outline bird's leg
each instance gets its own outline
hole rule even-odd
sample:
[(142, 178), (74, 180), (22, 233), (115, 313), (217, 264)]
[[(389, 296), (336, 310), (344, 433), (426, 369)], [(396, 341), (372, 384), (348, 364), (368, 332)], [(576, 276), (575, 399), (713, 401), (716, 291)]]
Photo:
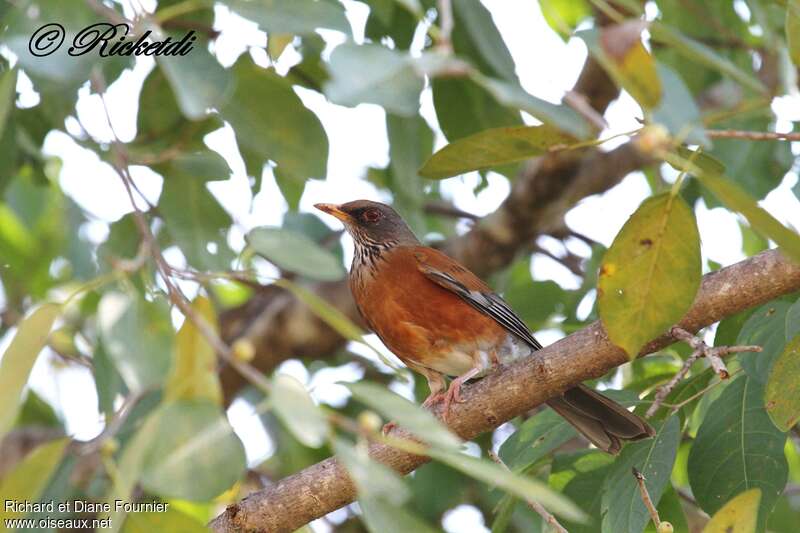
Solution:
[(429, 395), (422, 404), (423, 408), (428, 408), (436, 405), (445, 399), (444, 388), (445, 390), (445, 383), (442, 375), (438, 373), (426, 372), (424, 374), (427, 380), (430, 391)]
[(443, 418), (446, 422), (448, 418), (450, 406), (452, 402), (461, 403), (460, 389), (463, 383), (485, 370), (484, 365), (476, 365), (464, 374), (456, 378), (451, 382), (450, 386), (445, 395), (444, 403)]
[(492, 348), (489, 353), (491, 362), (492, 362), (492, 370), (496, 370), (501, 364), (496, 348)]

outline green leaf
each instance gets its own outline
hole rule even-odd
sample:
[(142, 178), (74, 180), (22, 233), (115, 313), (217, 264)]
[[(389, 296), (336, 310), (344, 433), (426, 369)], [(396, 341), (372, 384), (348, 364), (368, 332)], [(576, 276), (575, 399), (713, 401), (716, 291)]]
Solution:
[(648, 512), (641, 499), (638, 484), (632, 473), (632, 467), (637, 469), (645, 476), (645, 483), (653, 503), (657, 505), (669, 481), (676, 455), (681, 433), (678, 416), (670, 416), (658, 426), (656, 435), (651, 439), (627, 444), (611, 466), (604, 484), (602, 500), (602, 531), (641, 531), (650, 518)]
[(787, 480), (788, 468), (783, 450), (786, 436), (773, 425), (763, 406), (764, 386), (747, 376), (743, 376), (734, 380), (711, 406), (699, 429), (689, 456), (688, 469), (692, 491), (700, 507), (709, 514), (715, 513), (731, 498), (743, 490), (759, 487), (762, 492), (759, 523), (762, 528), (770, 511), (783, 490)]
[(346, 468), (357, 489), (359, 499), (366, 498), (375, 498), (383, 500), (388, 504), (398, 507), (407, 502), (411, 495), (409, 488), (395, 471), (383, 464), (373, 460), (369, 456), (366, 447), (356, 447), (340, 438), (335, 438), (332, 443), (334, 452), (339, 460)]
[(161, 196), (158, 205), (159, 213), (164, 220), (167, 230), (183, 253), (191, 266), (201, 270), (229, 270), (233, 255), (227, 243), (226, 234), (232, 223), (231, 217), (211, 194), (202, 180), (190, 175), (176, 174), (171, 176), (165, 177)]
[(335, 281), (343, 278), (346, 273), (341, 261), (332, 253), (322, 248), (315, 242), (305, 235), (288, 229), (275, 227), (258, 227), (249, 232), (246, 239), (249, 245), (258, 253), (282, 269), (291, 272), (313, 279), (324, 281)]
[(346, 34), (350, 34), (350, 28), (342, 5), (336, 2), (313, 0), (224, 0), (222, 3), (241, 16), (257, 23), (262, 30), (271, 33), (286, 33), (299, 35), (315, 33), (318, 28), (322, 28), (340, 31)]
[[(217, 372), (217, 358), (215, 350), (191, 319), (187, 317), (175, 337), (175, 355), (172, 368), (165, 384), (164, 397), (167, 402), (182, 399), (189, 400), (207, 400), (218, 405), (222, 405), (222, 392)], [(207, 323), (212, 330), (218, 333), (216, 314), (209, 300), (201, 295), (191, 304), (196, 314)]]
[(580, 504), (583, 511), (589, 516), (590, 520), (583, 524), (568, 522), (563, 525), (572, 533), (597, 533), (602, 519), (601, 510), (601, 503), (604, 492), (603, 485), (615, 458), (608, 454), (595, 450), (583, 450), (578, 452), (556, 455), (552, 464), (549, 477), (549, 484), (552, 488)]
[(591, 129), (585, 120), (575, 111), (568, 107), (551, 103), (531, 95), (515, 82), (501, 80), (486, 77), (474, 72), (471, 79), (486, 90), (499, 102), (507, 106), (525, 111), (544, 123), (552, 126), (580, 140), (586, 139), (591, 136)]
[(585, 41), (588, 49), (616, 83), (625, 90), (646, 110), (650, 110), (659, 105), (662, 93), (661, 83), (654, 59), (645, 48), (641, 40), (641, 32), (648, 26), (644, 20), (629, 20), (618, 24), (580, 31), (577, 35)]
[(573, 502), (561, 494), (551, 489), (545, 484), (533, 478), (517, 474), (491, 462), (464, 454), (454, 449), (430, 448), (427, 453), (432, 457), (476, 479), (505, 490), (520, 498), (537, 501), (554, 514), (573, 521), (584, 522), (587, 518), (585, 513)]
[(132, 513), (127, 516), (122, 531), (125, 533), (149, 533), (157, 531), (165, 532), (170, 531), (186, 533), (207, 533), (208, 529), (205, 525), (186, 514), (173, 508), (169, 508), (163, 512), (148, 512), (148, 511)]
[(624, 349), (630, 358), (634, 358), (645, 344), (678, 322), (692, 304), (701, 280), (701, 265), (699, 235), (693, 212), (681, 198), (664, 193), (645, 200), (622, 228), (603, 259), (598, 280), (598, 309), (605, 328), (612, 342)]
[[(203, 140), (205, 135), (221, 127), (223, 123), (218, 116), (211, 116), (195, 121), (187, 119), (181, 110), (176, 95), (162, 68), (152, 70), (145, 80), (139, 98), (139, 108), (137, 116), (137, 136), (128, 148), (133, 160), (137, 157), (159, 160), (167, 152), (178, 150), (176, 156), (180, 159), (185, 153), (200, 152), (209, 152)], [(169, 163), (152, 165), (162, 173), (171, 172)], [(225, 176), (220, 176), (216, 179), (221, 179)]]
[(427, 234), (423, 215), (424, 185), (418, 170), (432, 153), (434, 140), (433, 133), (425, 120), (419, 116), (409, 118), (387, 114), (386, 124), (390, 155), (389, 174), (391, 181), (390, 185), (394, 198), (394, 205), (416, 234)]
[(165, 171), (161, 173), (167, 176), (178, 174), (189, 176), (200, 181), (211, 181), (224, 180), (229, 178), (232, 172), (227, 162), (219, 153), (209, 150), (201, 150), (203, 151), (185, 152), (181, 153), (174, 158), (170, 160), (169, 164), (164, 166), (158, 166), (159, 170), (163, 167)]
[[(670, 522), (673, 526), (674, 533), (690, 533), (688, 522), (686, 516), (682, 507), (680, 498), (671, 484), (667, 484), (666, 489), (662, 496), (657, 508), (660, 520)], [(649, 522), (642, 533), (658, 533), (654, 524)]]
[(363, 103), (370, 103), (383, 106), (388, 112), (403, 116), (414, 116), (419, 108), (420, 93), (424, 85), (422, 76), (414, 67), (414, 60), (410, 55), (394, 51), (376, 44), (357, 45), (352, 43), (345, 43), (335, 48), (331, 55), (329, 66), (332, 78), (325, 85), (325, 95), (334, 103), (351, 107)]
[[(766, 195), (780, 184), (783, 178), (793, 165), (794, 157), (791, 152), (791, 143), (781, 142), (756, 142), (746, 139), (715, 139), (713, 149), (710, 153), (726, 166), (724, 173), (757, 199), (763, 199)], [(766, 116), (736, 117), (714, 124), (717, 129), (726, 129), (756, 131), (774, 131), (775, 119), (771, 112)], [(714, 203), (707, 198), (706, 203), (712, 208)]]
[(787, 45), (789, 50), (790, 57), (795, 65), (800, 66), (800, 0), (788, 0), (786, 8), (786, 16), (785, 29)]
[(156, 438), (152, 442), (143, 458), (141, 482), (145, 490), (163, 497), (202, 501), (210, 500), (229, 488), (239, 479), (246, 467), (244, 447), (218, 406), (208, 401), (181, 400), (165, 404), (153, 414)]
[[(119, 531), (124, 523), (126, 514), (123, 508), (116, 508), (115, 501), (131, 501), (133, 491), (139, 481), (146, 457), (154, 443), (160, 437), (157, 433), (159, 427), (158, 412), (157, 408), (145, 418), (142, 414), (143, 421), (134, 419), (135, 411), (128, 418), (125, 424), (131, 424), (132, 419), (139, 424), (139, 428), (127, 442), (122, 450), (117, 465), (116, 473), (111, 479), (110, 487), (103, 500), (110, 505), (111, 512), (98, 514), (98, 519), (109, 518), (110, 520), (112, 533)], [(141, 402), (134, 407), (134, 409), (140, 408)]]
[(21, 405), (14, 425), (17, 427), (32, 426), (49, 427), (58, 428), (63, 430), (64, 425), (51, 405), (40, 396), (32, 389), (29, 388)]
[(38, 307), (29, 315), (20, 321), (15, 334), (0, 360), (0, 439), (4, 436), (15, 420), (21, 403), (23, 391), (31, 371), (38, 355), (46, 345), (52, 325), (61, 312), (61, 306), (51, 303), (45, 303)]
[(519, 262), (511, 267), (508, 283), (503, 288), (503, 295), (508, 303), (528, 325), (532, 331), (545, 327), (548, 321), (552, 315), (563, 310), (569, 294), (557, 283), (551, 280), (541, 281), (532, 280), (530, 272), (530, 261), (526, 260)]
[(384, 37), (390, 37), (398, 49), (409, 49), (419, 22), (417, 14), (411, 12), (397, 0), (369, 0), (370, 10), (365, 29), (365, 36), (374, 42), (381, 42)]
[(536, 414), (525, 421), (519, 427), (500, 447), (500, 455), (513, 471), (518, 472), (524, 471), (552, 451), (577, 435), (575, 429), (553, 410), (547, 409)]
[[(60, 463), (66, 447), (71, 440), (67, 438), (60, 438), (38, 446), (9, 471), (5, 472), (0, 483), (0, 501), (21, 503), (38, 501), (40, 496), (45, 489), (51, 477)], [(0, 523), (4, 524), (3, 530), (7, 529), (4, 522), (8, 519), (24, 517), (27, 513), (15, 512), (4, 505), (0, 511)]]
[(705, 66), (723, 73), (744, 86), (760, 94), (767, 94), (767, 88), (756, 78), (743, 70), (726, 58), (720, 55), (711, 48), (695, 40), (664, 24), (653, 22), (650, 27), (651, 39), (664, 44), (687, 58)]
[(774, 362), (767, 381), (764, 399), (767, 411), (773, 423), (782, 431), (789, 431), (800, 419), (800, 335), (796, 335), (786, 346), (783, 351)]
[(550, 149), (557, 147), (566, 147), (576, 142), (575, 138), (549, 125), (540, 126), (522, 126), (490, 129), (453, 142), (438, 151), (430, 157), (419, 171), (422, 176), (431, 179), (441, 179), (476, 170), (482, 170), (514, 162), (520, 161), (546, 153)]
[(0, 139), (3, 135), (11, 112), (15, 106), (16, 97), (17, 69), (11, 69), (0, 74)]
[(467, 58), (483, 73), (514, 82), (518, 82), (514, 61), (505, 43), (499, 30), (494, 23), (490, 11), (478, 0), (460, 0), (453, 3), (454, 26), (451, 38), (453, 43), (454, 51), (460, 56)]
[(539, 4), (543, 15), (548, 25), (566, 41), (567, 41), (579, 23), (591, 16), (592, 12), (590, 3), (585, 0), (540, 0)]
[(358, 383), (349, 383), (345, 385), (351, 392), (356, 400), (377, 411), (413, 433), (419, 438), (427, 442), (431, 445), (443, 449), (458, 450), (462, 441), (428, 411), (380, 385), (363, 381)]
[(112, 416), (115, 411), (114, 405), (117, 395), (125, 392), (125, 387), (123, 379), (115, 367), (113, 361), (110, 357), (101, 339), (98, 338), (92, 358), (92, 368), (98, 399), (98, 411), (102, 413), (106, 416)]
[(363, 514), (364, 521), (369, 531), (373, 533), (383, 533), (389, 531), (404, 531), (424, 533), (435, 533), (439, 530), (431, 526), (404, 507), (399, 507), (392, 505), (384, 500), (368, 495), (358, 500)]
[(173, 341), (174, 332), (171, 325), (168, 304), (162, 299), (147, 301), (130, 294), (111, 291), (105, 294), (99, 303), (98, 312), (98, 327), (106, 352), (129, 389), (139, 392), (163, 382), (171, 366)]
[(306, 446), (317, 448), (325, 442), (328, 430), (328, 425), (325, 415), (312, 399), (303, 384), (294, 378), (286, 374), (276, 374), (272, 381), (272, 390), (270, 394), (270, 403), (274, 409), (276, 415), (298, 440)]
[(219, 109), (231, 96), (234, 85), (234, 80), (229, 70), (222, 67), (215, 57), (211, 55), (207, 48), (207, 42), (202, 41), (195, 43), (191, 53), (184, 56), (175, 56), (165, 55), (157, 57), (157, 63), (163, 71), (173, 90), (180, 109), (185, 116), (191, 120), (196, 120), (202, 118), (212, 109)]
[(695, 99), (680, 76), (674, 70), (662, 63), (658, 63), (656, 67), (663, 89), (663, 93), (660, 103), (653, 111), (652, 120), (666, 127), (673, 137), (680, 139), (688, 143), (700, 145), (706, 147), (710, 147), (711, 143), (706, 134)]
[(757, 345), (762, 347), (762, 352), (738, 354), (738, 359), (749, 376), (764, 385), (767, 381), (769, 374), (774, 362), (784, 350), (787, 343), (794, 335), (786, 329), (790, 322), (788, 315), (790, 308), (800, 309), (800, 305), (793, 305), (784, 301), (778, 300), (767, 303), (755, 310), (743, 325), (734, 344), (741, 345)]
[(230, 123), (233, 128), (249, 174), (260, 180), (263, 165), (271, 159), (286, 173), (299, 179), (324, 178), (326, 174), (328, 155), (328, 142), (326, 134), (317, 116), (304, 106), (293, 90), (290, 82), (270, 69), (263, 69), (255, 64), (247, 56), (237, 62), (232, 71), (237, 83), (234, 94), (221, 111), (221, 116)]
[(756, 531), (761, 491), (758, 487), (740, 493), (729, 501), (718, 511), (714, 515), (704, 528), (702, 533), (749, 533)]
[[(94, 63), (98, 61), (97, 56), (90, 53), (72, 57), (68, 52), (76, 35), (84, 28), (94, 23), (101, 22), (100, 17), (94, 13), (84, 4), (70, 4), (54, 0), (24, 0), (14, 5), (4, 19), (3, 24), (6, 29), (1, 40), (16, 56), (25, 73), (35, 81), (37, 90), (53, 91), (53, 87), (45, 84), (54, 84), (61, 87), (68, 86), (76, 88), (88, 78)], [(31, 39), (41, 27), (57, 21), (63, 29), (63, 44), (50, 54), (41, 54), (45, 50), (49, 50), (50, 37), (57, 38), (56, 34), (43, 38), (37, 48), (34, 41), (33, 48), (39, 55), (34, 55), (31, 51)], [(39, 32), (38, 36), (46, 35)], [(112, 58), (102, 58), (107, 61)]]
[(434, 78), (431, 83), (432, 87), (434, 104), (438, 121), (445, 136), (451, 142), (490, 128), (519, 126), (523, 124), (521, 116), (518, 110), (501, 105), (491, 93), (472, 80), (463, 78)]
[(300, 201), (305, 190), (306, 180), (300, 177), (295, 176), (288, 172), (284, 172), (282, 167), (276, 167), (272, 169), (275, 181), (288, 205), (291, 210), (298, 210)]

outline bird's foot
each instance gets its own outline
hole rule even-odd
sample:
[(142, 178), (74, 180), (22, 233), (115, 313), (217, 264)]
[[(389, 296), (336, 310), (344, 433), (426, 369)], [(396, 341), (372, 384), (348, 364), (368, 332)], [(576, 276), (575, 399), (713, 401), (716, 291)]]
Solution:
[(457, 403), (462, 403), (463, 401), (460, 394), (460, 389), (462, 382), (460, 379), (455, 379), (451, 384), (445, 395), (444, 400), (443, 419), (446, 423), (449, 417), (451, 404), (454, 402)]

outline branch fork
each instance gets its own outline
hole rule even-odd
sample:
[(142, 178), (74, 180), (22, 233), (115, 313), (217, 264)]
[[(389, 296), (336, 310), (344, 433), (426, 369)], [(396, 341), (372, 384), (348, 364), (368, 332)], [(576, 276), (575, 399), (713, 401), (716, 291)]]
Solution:
[(658, 388), (653, 403), (646, 412), (646, 417), (652, 417), (669, 394), (686, 375), (695, 361), (701, 357), (706, 357), (715, 373), (723, 380), (728, 379), (731, 375), (722, 359), (726, 355), (733, 353), (750, 352), (762, 352), (762, 347), (753, 345), (737, 346), (728, 346), (710, 347), (699, 337), (680, 327), (674, 325), (669, 333), (672, 338), (685, 342), (693, 349), (692, 353), (684, 362), (683, 366), (668, 383)]

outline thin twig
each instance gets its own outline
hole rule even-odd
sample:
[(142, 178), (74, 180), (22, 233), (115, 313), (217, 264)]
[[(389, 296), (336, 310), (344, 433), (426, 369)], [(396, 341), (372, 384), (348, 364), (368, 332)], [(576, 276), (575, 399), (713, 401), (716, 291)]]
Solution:
[(725, 356), (731, 353), (752, 352), (761, 352), (762, 348), (758, 346), (731, 346), (709, 347), (703, 340), (682, 328), (675, 326), (670, 331), (671, 336), (676, 339), (687, 343), (693, 350), (692, 354), (685, 360), (681, 368), (668, 383), (658, 388), (653, 402), (646, 412), (646, 417), (652, 417), (669, 394), (686, 375), (694, 362), (701, 357), (706, 357), (715, 373), (723, 380), (729, 379), (730, 375), (722, 359)]
[(117, 434), (139, 401), (151, 390), (147, 389), (142, 390), (134, 392), (127, 396), (121, 406), (114, 414), (100, 434), (88, 441), (74, 443), (75, 452), (79, 455), (88, 455), (96, 452), (102, 447), (103, 443)]
[(423, 207), (423, 211), (429, 214), (440, 215), (453, 218), (464, 218), (475, 221), (479, 220), (481, 217), (477, 215), (460, 209), (454, 206), (444, 202), (428, 202)]
[[(526, 498), (526, 502), (529, 507), (543, 518), (545, 522), (551, 526), (557, 533), (569, 533), (557, 520), (557, 519), (540, 504), (532, 499)], [(497, 454), (493, 450), (489, 449), (488, 454), (492, 460), (504, 469), (509, 470), (507, 466)]]
[(645, 484), (645, 477), (636, 467), (632, 467), (632, 472), (638, 484), (642, 500), (650, 515), (657, 530), (661, 523), (657, 510), (654, 505)]
[[(660, 405), (671, 408), (670, 414), (673, 414), (683, 407), (721, 384), (726, 380), (720, 379), (713, 382), (694, 394), (682, 401), (676, 404), (669, 404), (665, 402)], [(740, 368), (731, 374), (729, 379), (740, 373), (743, 369)]]
[(453, 10), (451, 0), (438, 0), (437, 6), (438, 8), (440, 24), (440, 31), (438, 37), (438, 46), (442, 49), (448, 52), (452, 52), (452, 47), (451, 36), (454, 25)]
[(779, 133), (777, 132), (762, 132), (738, 130), (706, 130), (706, 136), (713, 138), (728, 138), (752, 140), (758, 141), (771, 140), (800, 141), (800, 132)]
[(106, 120), (112, 134), (112, 149), (115, 156), (112, 160), (112, 165), (122, 181), (134, 212), (134, 219), (141, 237), (145, 241), (166, 288), (169, 299), (196, 327), (222, 359), (234, 368), (249, 381), (265, 392), (270, 391), (270, 384), (260, 372), (249, 364), (238, 359), (227, 344), (223, 341), (206, 320), (196, 312), (186, 297), (175, 284), (172, 279), (172, 268), (165, 259), (146, 219), (145, 215), (136, 203), (133, 194), (133, 181), (128, 171), (127, 165), (128, 157), (124, 145), (119, 139), (110, 120), (110, 114), (105, 97), (105, 83), (101, 76), (98, 76), (98, 90), (104, 110)]
[(583, 258), (568, 251), (562, 258), (538, 245), (534, 245), (531, 250), (535, 253), (539, 253), (546, 256), (563, 265), (575, 275), (579, 277), (583, 277), (585, 273), (582, 268)]

